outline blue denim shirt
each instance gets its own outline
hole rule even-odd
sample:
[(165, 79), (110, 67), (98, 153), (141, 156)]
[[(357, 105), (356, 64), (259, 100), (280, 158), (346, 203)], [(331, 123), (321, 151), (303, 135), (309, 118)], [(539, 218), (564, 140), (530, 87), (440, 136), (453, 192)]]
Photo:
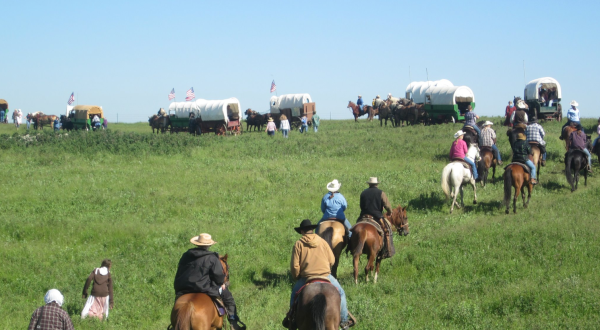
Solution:
[(328, 192), (323, 198), (321, 204), (321, 209), (323, 213), (322, 219), (335, 218), (343, 220), (347, 219), (346, 218), (344, 212), (347, 208), (347, 201), (341, 193), (337, 193), (330, 199), (332, 193)]

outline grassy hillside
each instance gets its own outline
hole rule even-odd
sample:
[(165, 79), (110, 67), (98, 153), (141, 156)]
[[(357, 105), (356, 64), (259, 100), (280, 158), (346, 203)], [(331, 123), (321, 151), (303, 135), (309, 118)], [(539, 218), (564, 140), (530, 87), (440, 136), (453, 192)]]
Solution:
[[(597, 276), (600, 258), (600, 226), (597, 222), (599, 187), (597, 176), (589, 178), (588, 185), (571, 194), (563, 174), (563, 143), (557, 138), (561, 123), (545, 123), (549, 156), (527, 210), (519, 202), (518, 215), (505, 215), (501, 205), (503, 190), (501, 181), (478, 190), (478, 205), (472, 205), (472, 190), (465, 187), (466, 208), (451, 215), (440, 187), (440, 178), (457, 124), (396, 129), (379, 127), (379, 122), (323, 121), (319, 132), (301, 135), (293, 131), (288, 139), (267, 137), (265, 133), (251, 133), (236, 137), (173, 135), (152, 136), (146, 123), (111, 125), (108, 132), (78, 132), (58, 137), (48, 130), (27, 144), (11, 126), (0, 125), (0, 163), (4, 169), (0, 187), (0, 259), (0, 291), (4, 300), (0, 309), (0, 329), (25, 328), (34, 309), (42, 304), (45, 291), (57, 287), (65, 296), (65, 306), (77, 329), (166, 329), (173, 301), (173, 278), (180, 255), (192, 246), (187, 240), (202, 232), (210, 232), (218, 243), (212, 249), (230, 255), (232, 291), (248, 329), (281, 329), (280, 322), (286, 312), (292, 281), (288, 278), (289, 258), (294, 241), (300, 237), (292, 230), (303, 218), (320, 219), (320, 201), (328, 181), (339, 179), (349, 206), (347, 214), (352, 223), (359, 213), (358, 198), (369, 176), (378, 176), (393, 205), (409, 206), (410, 236), (395, 238), (397, 256), (383, 262), (378, 284), (365, 283), (362, 268), (359, 285), (353, 285), (351, 258), (343, 258), (338, 274), (347, 294), (349, 309), (360, 321), (354, 329), (595, 328), (600, 322), (600, 280)], [(86, 276), (105, 258), (112, 258), (115, 284), (115, 306), (107, 323), (78, 319), (84, 302), (80, 295)], [(503, 126), (497, 128), (502, 156), (509, 161), (510, 150)], [(595, 120), (585, 120), (585, 127), (592, 129)]]

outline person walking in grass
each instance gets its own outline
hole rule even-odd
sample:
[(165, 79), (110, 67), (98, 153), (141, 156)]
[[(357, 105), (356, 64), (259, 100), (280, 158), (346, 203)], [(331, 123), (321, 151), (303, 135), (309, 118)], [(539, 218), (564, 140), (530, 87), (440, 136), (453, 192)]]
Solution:
[(105, 131), (107, 128), (108, 122), (105, 117), (102, 124), (102, 127)]
[(301, 119), (301, 124), (300, 133), (304, 133), (307, 132), (308, 127), (308, 123), (307, 116), (305, 115), (303, 115)]
[(266, 127), (265, 132), (267, 132), (269, 137), (270, 135), (272, 138), (277, 130), (277, 129), (273, 119), (271, 118), (269, 118)]
[(280, 118), (280, 129), (284, 138), (288, 138), (288, 135), (290, 128), (289, 120), (287, 118), (283, 113)]
[(507, 106), (505, 110), (505, 119), (504, 126), (508, 126), (511, 127), (513, 126), (510, 120), (512, 113), (517, 109), (513, 106), (513, 102), (511, 101), (509, 101)]
[(350, 223), (347, 219), (344, 212), (348, 206), (346, 199), (344, 197), (339, 191), (341, 183), (336, 179), (328, 183), (326, 187), (329, 192), (322, 197), (321, 204), (321, 210), (323, 213), (322, 217), (317, 224), (317, 225), (323, 221), (334, 219), (338, 220), (343, 223), (348, 230), (348, 237), (352, 237), (351, 236), (350, 228), (352, 227)]
[(36, 309), (31, 318), (28, 330), (74, 330), (72, 322), (68, 313), (60, 307), (63, 305), (64, 298), (58, 289), (50, 289), (45, 295), (44, 299), (45, 305)]
[(356, 319), (348, 312), (347, 307), (346, 295), (336, 278), (331, 275), (331, 268), (335, 262), (335, 258), (331, 249), (327, 242), (313, 232), (317, 225), (313, 225), (309, 219), (305, 219), (294, 230), (303, 236), (295, 243), (293, 248), (290, 266), (291, 277), (296, 281), (292, 289), (289, 305), (290, 309), (287, 314), (282, 323), (285, 328), (290, 328), (291, 324), (292, 310), (296, 294), (308, 281), (321, 279), (327, 280), (336, 287), (340, 295), (341, 300), (340, 305), (341, 321), (340, 328), (345, 329), (356, 325)]
[[(83, 289), (82, 298), (87, 299), (81, 314), (81, 318), (84, 319), (89, 316), (101, 319), (107, 319), (109, 314), (109, 309), (114, 308), (113, 287), (113, 283), (110, 272), (112, 264), (111, 259), (104, 259), (101, 264), (101, 268), (96, 268), (91, 272), (86, 281)], [(92, 284), (91, 295), (88, 296), (88, 290), (91, 282)]]
[(313, 114), (312, 120), (312, 124), (314, 129), (315, 134), (318, 130), (318, 128), (320, 124), (320, 118), (317, 114), (316, 109)]
[(54, 125), (54, 130), (55, 132), (59, 132), (60, 130), (61, 125), (60, 121), (58, 117), (56, 117), (53, 123)]

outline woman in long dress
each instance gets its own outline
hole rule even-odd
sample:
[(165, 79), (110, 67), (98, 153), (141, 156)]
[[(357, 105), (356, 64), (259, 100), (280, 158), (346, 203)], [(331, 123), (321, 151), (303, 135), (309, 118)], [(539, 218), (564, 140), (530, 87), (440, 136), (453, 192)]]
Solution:
[[(100, 268), (95, 268), (90, 274), (87, 279), (83, 290), (83, 294), (82, 298), (87, 299), (86, 303), (81, 314), (82, 319), (89, 317), (96, 317), (101, 320), (104, 318), (108, 318), (109, 313), (109, 309), (112, 309), (114, 305), (113, 292), (113, 284), (110, 272), (111, 264), (112, 264), (110, 259), (103, 260)], [(88, 286), (93, 282), (91, 293), (88, 297)]]

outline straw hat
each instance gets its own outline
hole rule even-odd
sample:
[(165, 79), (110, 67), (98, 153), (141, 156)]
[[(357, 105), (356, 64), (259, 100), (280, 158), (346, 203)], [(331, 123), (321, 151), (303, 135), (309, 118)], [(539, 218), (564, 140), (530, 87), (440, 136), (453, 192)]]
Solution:
[(341, 186), (341, 183), (336, 179), (332, 180), (334, 181), (328, 183), (327, 186), (327, 190), (331, 192), (335, 192), (339, 190)]
[(493, 122), (489, 121), (485, 121), (483, 124), (483, 126), (492, 125), (493, 125)]
[(301, 231), (315, 230), (314, 229), (319, 225), (313, 225), (309, 219), (304, 219), (301, 223), (299, 227), (294, 228), (297, 233), (301, 233)]
[(523, 100), (519, 100), (516, 105), (517, 109), (528, 109), (528, 105)]
[(378, 184), (379, 182), (377, 178), (378, 177), (370, 177), (368, 181), (365, 183), (370, 184)]
[(218, 242), (213, 241), (211, 235), (206, 233), (203, 233), (199, 235), (191, 238), (190, 241), (193, 244), (199, 246), (211, 246), (217, 243)]
[(576, 106), (580, 105), (574, 100), (572, 100), (570, 104), (572, 106), (578, 107)]
[(455, 139), (465, 134), (465, 132), (461, 130), (457, 131), (454, 135), (454, 137)]
[(274, 121), (272, 120), (274, 119), (270, 117), (268, 120), (270, 122)]

